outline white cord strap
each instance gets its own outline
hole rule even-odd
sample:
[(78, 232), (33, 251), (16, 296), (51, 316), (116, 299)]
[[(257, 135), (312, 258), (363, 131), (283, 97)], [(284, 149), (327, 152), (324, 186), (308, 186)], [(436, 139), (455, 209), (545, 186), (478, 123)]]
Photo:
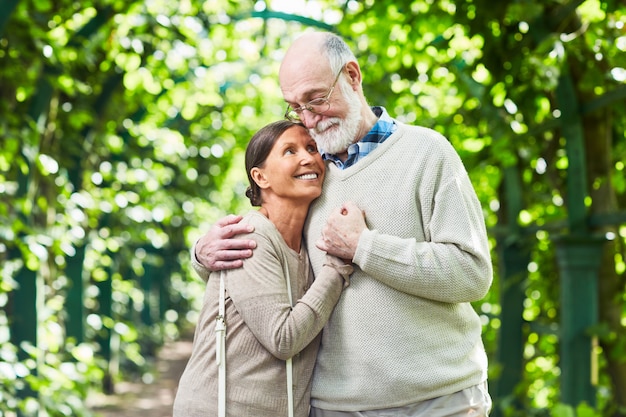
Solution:
[[(286, 360), (287, 385), (288, 403), (288, 416), (293, 417), (294, 415), (293, 383), (293, 371), (292, 358)], [(291, 293), (290, 276), (288, 270), (288, 266), (286, 262), (284, 267), (286, 278), (287, 286), (287, 290), (289, 301), (290, 307), (293, 307), (292, 295)]]
[(226, 362), (225, 339), (226, 334), (225, 311), (225, 295), (224, 274), (223, 270), (220, 274), (220, 282), (218, 316), (216, 318), (216, 325), (215, 329), (216, 339), (216, 361), (218, 365), (218, 417), (226, 417)]

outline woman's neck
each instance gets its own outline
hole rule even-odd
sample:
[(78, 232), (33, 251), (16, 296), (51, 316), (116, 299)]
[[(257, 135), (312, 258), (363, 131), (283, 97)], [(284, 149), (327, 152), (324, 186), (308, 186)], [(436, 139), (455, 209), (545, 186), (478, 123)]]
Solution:
[(300, 252), (302, 237), (302, 233), (304, 225), (308, 212), (308, 205), (300, 206), (264, 203), (258, 211), (268, 218), (275, 226), (288, 246), (296, 252)]

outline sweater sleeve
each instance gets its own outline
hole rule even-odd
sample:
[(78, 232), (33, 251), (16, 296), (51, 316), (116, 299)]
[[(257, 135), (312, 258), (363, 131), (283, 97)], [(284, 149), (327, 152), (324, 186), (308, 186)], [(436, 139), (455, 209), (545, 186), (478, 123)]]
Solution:
[(261, 241), (262, 237), (256, 237), (258, 244), (253, 257), (245, 260), (243, 268), (227, 271), (226, 284), (227, 291), (239, 313), (248, 327), (262, 345), (277, 358), (285, 360), (300, 352), (318, 335), (327, 321), (340, 296), (351, 269), (347, 270), (338, 260), (326, 262), (321, 272), (301, 298), (294, 302), (293, 309), (289, 303), (283, 268), (279, 257), (268, 241)]
[(392, 288), (413, 295), (442, 302), (453, 303), (477, 301), (486, 295), (492, 282), (492, 268), (487, 235), (480, 205), (468, 177), (464, 171), (451, 177), (436, 190), (430, 200), (433, 202), (425, 221), (427, 239), (421, 241), (415, 238), (403, 238), (381, 233), (376, 230), (365, 230), (361, 235), (353, 261), (367, 274)]
[(199, 277), (206, 283), (208, 280), (210, 273), (210, 271), (201, 264), (197, 259), (195, 255), (195, 251), (197, 240), (192, 246), (190, 251), (191, 263), (192, 267)]

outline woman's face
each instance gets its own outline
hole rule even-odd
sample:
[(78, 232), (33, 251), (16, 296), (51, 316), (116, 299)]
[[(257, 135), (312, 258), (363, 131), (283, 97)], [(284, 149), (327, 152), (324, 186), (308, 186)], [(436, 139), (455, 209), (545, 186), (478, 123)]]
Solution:
[(325, 168), (322, 158), (319, 153), (315, 142), (303, 126), (294, 126), (285, 131), (275, 142), (262, 168), (257, 167), (253, 168), (252, 176), (262, 189), (265, 201), (267, 201), (271, 194), (275, 197), (309, 203), (321, 194)]

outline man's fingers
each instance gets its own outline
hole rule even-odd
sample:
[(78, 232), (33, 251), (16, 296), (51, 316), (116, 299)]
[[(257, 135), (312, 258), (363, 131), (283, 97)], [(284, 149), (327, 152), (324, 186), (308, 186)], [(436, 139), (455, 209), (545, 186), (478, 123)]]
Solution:
[(217, 271), (231, 269), (239, 268), (243, 265), (243, 261), (239, 259), (240, 260), (226, 261), (219, 261), (215, 262), (213, 271)]
[(211, 263), (211, 270), (214, 271), (238, 268), (243, 266), (243, 259), (248, 258), (252, 256), (252, 250), (222, 250), (217, 252), (215, 258)]
[(221, 250), (216, 253), (216, 259), (221, 260), (214, 263), (217, 264), (222, 261), (227, 262), (235, 260), (240, 260), (244, 258), (248, 258), (252, 256), (253, 251), (249, 249), (237, 250), (229, 249), (231, 250)]
[[(220, 237), (223, 239), (229, 239), (239, 234), (250, 233), (254, 231), (254, 227), (248, 224), (241, 224), (237, 223), (235, 224), (231, 224), (223, 226), (219, 229), (220, 233)], [(250, 246), (245, 246), (248, 247)]]
[(237, 253), (239, 249), (240, 250), (247, 250), (256, 248), (256, 242), (251, 239), (227, 239), (225, 238), (217, 243), (220, 244), (214, 248), (216, 251), (225, 252), (233, 252)]
[(242, 218), (242, 216), (241, 215), (237, 215), (229, 214), (215, 222), (215, 225), (217, 225), (221, 227), (227, 226), (232, 224), (236, 224), (240, 222)]
[(243, 259), (248, 258), (252, 256), (253, 251), (249, 249), (238, 249), (234, 250), (230, 249), (220, 249), (207, 254), (203, 253), (196, 254), (196, 259), (204, 266), (211, 271), (216, 271), (224, 269), (229, 269), (241, 267), (243, 264)]

